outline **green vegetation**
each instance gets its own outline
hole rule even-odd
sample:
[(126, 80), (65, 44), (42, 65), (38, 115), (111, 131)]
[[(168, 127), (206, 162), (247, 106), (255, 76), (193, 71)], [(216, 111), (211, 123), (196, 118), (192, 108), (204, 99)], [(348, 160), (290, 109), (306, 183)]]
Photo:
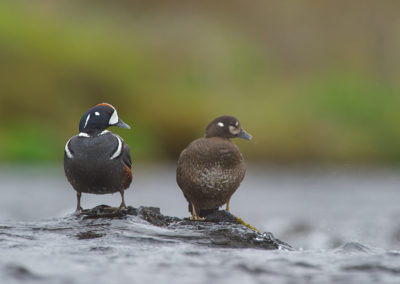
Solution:
[(122, 119), (134, 128), (130, 131), (115, 129), (131, 147), (134, 160), (175, 159), (183, 147), (191, 140), (202, 135), (206, 124), (218, 115), (229, 114), (237, 116), (246, 130), (255, 136), (251, 142), (237, 141), (247, 159), (273, 161), (400, 162), (400, 86), (398, 82), (400, 71), (399, 38), (400, 26), (392, 24), (400, 8), (397, 2), (354, 1), (360, 5), (348, 6), (344, 0), (321, 5), (318, 1), (293, 1), (286, 5), (279, 2), (254, 1), (251, 7), (225, 0), (223, 9), (208, 1), (200, 3), (175, 0), (167, 5), (157, 1), (54, 1), (0, 1), (0, 162), (52, 161), (62, 159), (64, 143), (77, 131), (80, 116), (92, 105), (105, 101), (115, 105)]

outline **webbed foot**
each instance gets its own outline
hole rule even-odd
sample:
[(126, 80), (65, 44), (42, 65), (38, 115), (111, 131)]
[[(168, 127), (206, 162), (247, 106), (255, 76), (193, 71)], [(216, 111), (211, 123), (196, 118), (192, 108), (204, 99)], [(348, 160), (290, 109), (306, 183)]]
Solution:
[(200, 217), (196, 215), (192, 215), (190, 218), (191, 221), (205, 221), (206, 218), (204, 217)]
[(190, 220), (195, 221), (203, 221), (206, 219), (203, 217), (201, 217), (197, 215), (197, 212), (195, 206), (194, 207), (193, 203), (191, 203), (192, 209), (192, 217), (191, 215)]

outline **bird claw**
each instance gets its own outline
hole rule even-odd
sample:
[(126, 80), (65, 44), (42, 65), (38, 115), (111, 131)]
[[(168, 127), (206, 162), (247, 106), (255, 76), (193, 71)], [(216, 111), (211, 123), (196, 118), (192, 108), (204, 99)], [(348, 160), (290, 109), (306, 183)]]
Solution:
[(78, 207), (80, 208), (77, 208), (73, 214), (75, 215), (79, 215), (84, 212), (83, 208), (82, 207)]
[(121, 212), (125, 212), (127, 209), (128, 208), (124, 205), (125, 206), (120, 205), (122, 206), (116, 208), (112, 208), (111, 214), (117, 214)]
[(204, 217), (200, 217), (196, 215), (197, 216), (192, 215), (190, 218), (191, 221), (205, 221), (206, 218)]

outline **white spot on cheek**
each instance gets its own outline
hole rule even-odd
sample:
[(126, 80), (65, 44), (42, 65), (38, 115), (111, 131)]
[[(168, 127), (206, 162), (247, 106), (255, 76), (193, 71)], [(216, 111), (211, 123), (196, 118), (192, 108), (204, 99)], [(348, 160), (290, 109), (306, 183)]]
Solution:
[(229, 126), (229, 130), (231, 134), (236, 135), (240, 132), (240, 129), (237, 128), (233, 126)]
[(220, 127), (224, 127), (224, 124), (222, 122), (218, 122), (217, 125)]
[(101, 115), (100, 114), (100, 113), (96, 111), (95, 114), (97, 116)]

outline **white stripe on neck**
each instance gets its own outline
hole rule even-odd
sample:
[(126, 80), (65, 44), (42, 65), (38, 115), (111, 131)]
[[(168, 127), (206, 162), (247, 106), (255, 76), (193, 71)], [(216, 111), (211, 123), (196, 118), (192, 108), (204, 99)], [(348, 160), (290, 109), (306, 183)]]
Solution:
[[(78, 136), (83, 137), (93, 137), (88, 134), (89, 133), (84, 132), (80, 132), (78, 135)], [(111, 132), (107, 130), (105, 130), (103, 131), (99, 134), (97, 136), (103, 135)]]

